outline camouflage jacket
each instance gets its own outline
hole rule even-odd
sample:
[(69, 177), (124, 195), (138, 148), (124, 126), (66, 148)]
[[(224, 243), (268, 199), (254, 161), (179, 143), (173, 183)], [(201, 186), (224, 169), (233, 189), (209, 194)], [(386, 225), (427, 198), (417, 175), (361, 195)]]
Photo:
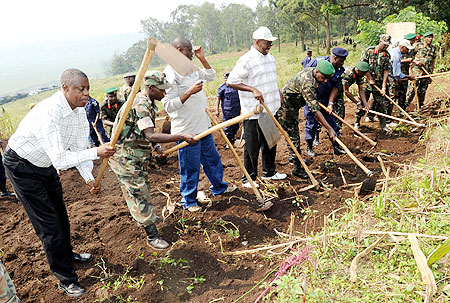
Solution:
[(0, 302), (11, 303), (19, 303), (20, 301), (18, 297), (16, 295), (16, 290), (12, 281), (8, 273), (3, 266), (3, 265), (0, 260)]
[(283, 95), (294, 95), (298, 98), (300, 103), (300, 107), (302, 107), (306, 104), (313, 113), (319, 111), (321, 108), (318, 103), (317, 95), (317, 91), (319, 84), (316, 79), (314, 75), (315, 71), (315, 67), (307, 67), (293, 76), (286, 84), (283, 88)]
[[(136, 96), (129, 114), (117, 142), (121, 149), (121, 152), (115, 154), (122, 154), (151, 157), (152, 148), (150, 143), (146, 138), (143, 130), (151, 127), (155, 127), (155, 120), (157, 112), (157, 105), (152, 101), (143, 93), (139, 92)], [(121, 113), (125, 107), (120, 109), (120, 110), (114, 123), (113, 132), (115, 131)]]
[(103, 120), (107, 120), (112, 122), (115, 121), (117, 114), (122, 106), (125, 102), (121, 100), (117, 100), (117, 101), (114, 105), (110, 105), (107, 99), (106, 99), (101, 103), (100, 110), (100, 118)]
[[(420, 61), (424, 64), (424, 68), (430, 73), (432, 73), (433, 61), (435, 60), (436, 56), (436, 47), (432, 45), (427, 45), (429, 46), (425, 47), (424, 44), (420, 44), (418, 48), (415, 56), (415, 60)], [(422, 68), (416, 65), (415, 65), (413, 69), (416, 76), (424, 74)]]
[(359, 86), (363, 85), (366, 83), (365, 78), (365, 76), (360, 77), (356, 72), (355, 69), (355, 67), (353, 67), (345, 70), (344, 75), (342, 81), (342, 86), (350, 86), (354, 84), (355, 83)]
[(363, 53), (361, 57), (361, 61), (367, 62), (370, 66), (369, 72), (375, 81), (379, 86), (383, 80), (383, 74), (385, 70), (390, 71), (391, 69), (391, 57), (388, 51), (384, 51), (380, 52), (376, 49), (377, 48), (373, 46), (366, 49)]
[(118, 94), (118, 98), (122, 100), (127, 101), (129, 95), (130, 95), (132, 88), (132, 87), (127, 84), (125, 84), (121, 87), (120, 88)]

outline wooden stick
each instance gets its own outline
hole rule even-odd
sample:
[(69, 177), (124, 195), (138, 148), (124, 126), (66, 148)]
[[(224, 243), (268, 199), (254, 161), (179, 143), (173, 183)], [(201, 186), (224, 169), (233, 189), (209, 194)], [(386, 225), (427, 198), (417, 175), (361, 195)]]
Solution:
[(416, 80), (414, 80), (413, 85), (414, 85), (414, 89), (416, 104), (416, 109), (418, 113), (420, 109), (420, 102), (418, 97), (417, 88), (417, 84)]
[[(408, 113), (391, 98), (386, 94), (383, 96), (385, 97), (399, 109), (407, 118), (414, 122), (416, 122)], [(381, 94), (382, 92), (382, 90), (375, 85), (373, 85)]]
[[(372, 146), (376, 146), (377, 143), (375, 142), (365, 135), (358, 130), (354, 128), (351, 124), (343, 119), (339, 116), (333, 112), (331, 114), (336, 118), (349, 127), (355, 132), (369, 142)], [(327, 107), (326, 107), (322, 104), (319, 102), (318, 101), (319, 106), (320, 106), (325, 110), (327, 111)]]
[(443, 72), (434, 74), (430, 74), (416, 77), (416, 79), (428, 78), (433, 77), (445, 75), (450, 73), (450, 71), (446, 71), (448, 72)]
[[(194, 139), (198, 141), (199, 140), (204, 137), (214, 132), (222, 129), (226, 127), (231, 125), (236, 124), (246, 119), (247, 119), (255, 114), (262, 112), (262, 108), (259, 104), (253, 111), (242, 115), (240, 115), (231, 119), (216, 125), (206, 130), (201, 133), (194, 136)], [(169, 149), (164, 152), (164, 155), (167, 155), (189, 145), (190, 144), (185, 141)]]
[(96, 127), (94, 123), (92, 121), (91, 123), (95, 132), (100, 143), (103, 145), (104, 143), (101, 136)]
[(307, 166), (304, 162), (301, 156), (294, 145), (292, 141), (287, 133), (282, 127), (280, 123), (279, 123), (265, 104), (264, 102), (261, 102), (267, 112), (286, 140), (294, 152), (301, 164), (304, 169), (308, 175), (312, 183), (313, 187), (319, 185), (319, 182), (316, 180)]
[[(223, 129), (220, 129), (220, 132), (223, 138), (226, 142), (234, 156), (245, 176), (250, 183), (253, 191), (254, 191), (255, 195), (260, 202), (264, 202), (264, 200), (259, 191), (256, 187), (255, 182), (252, 180), (245, 167), (238, 155), (233, 145), (228, 138), (225, 133)], [(218, 123), (214, 118), (210, 111), (207, 109), (205, 110), (209, 117), (213, 125), (218, 125)]]
[[(139, 91), (146, 71), (147, 71), (149, 64), (155, 51), (157, 40), (153, 38), (147, 40), (147, 49), (138, 72), (130, 94), (127, 101), (124, 105), (124, 109), (120, 117), (119, 121), (111, 139), (110, 146), (115, 146), (120, 135), (126, 120), (131, 109), (136, 95)], [(108, 158), (104, 158), (97, 177), (94, 184), (95, 188), (99, 185), (100, 181), (108, 163), (109, 156)]]
[(402, 122), (410, 124), (421, 127), (425, 127), (426, 125), (422, 123), (419, 123), (407, 120), (400, 118), (399, 118), (382, 113), (376, 111), (370, 110), (368, 111), (371, 113), (388, 118), (389, 118)]
[(337, 143), (341, 146), (354, 162), (366, 173), (369, 177), (373, 175), (373, 172), (371, 171), (360, 162), (346, 146), (337, 136), (335, 139)]
[[(422, 70), (428, 75), (430, 75), (426, 69), (422, 66), (421, 65)], [(446, 95), (448, 99), (450, 99), (450, 95), (444, 90), (443, 91)], [(435, 82), (432, 82), (432, 83), (437, 89), (437, 86)]]

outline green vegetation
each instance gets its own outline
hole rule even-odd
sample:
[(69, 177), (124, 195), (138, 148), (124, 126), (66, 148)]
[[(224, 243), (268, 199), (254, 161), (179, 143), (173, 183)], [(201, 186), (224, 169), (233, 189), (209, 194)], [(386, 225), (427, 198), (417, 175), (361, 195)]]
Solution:
[[(416, 162), (403, 166), (399, 173), (381, 184), (382, 190), (380, 194), (368, 200), (356, 198), (346, 200), (343, 208), (339, 209), (327, 216), (326, 229), (310, 235), (307, 245), (314, 248), (312, 255), (318, 263), (317, 270), (307, 264), (292, 267), (276, 284), (274, 289), (265, 296), (265, 302), (300, 302), (304, 299), (308, 302), (423, 302), (425, 297), (428, 302), (448, 302), (450, 298), (449, 284), (450, 270), (449, 264), (450, 256), (445, 256), (430, 267), (437, 289), (436, 294), (432, 292), (433, 287), (425, 284), (419, 271), (408, 235), (413, 233), (418, 238), (420, 248), (427, 257), (450, 233), (449, 217), (450, 213), (450, 172), (447, 168), (450, 164), (450, 131), (449, 126), (436, 121), (423, 136), (422, 145), (427, 146), (427, 154)], [(379, 239), (383, 237), (379, 243), (356, 263), (355, 257)], [(354, 273), (355, 279), (352, 283), (350, 269), (353, 261), (356, 265)]]

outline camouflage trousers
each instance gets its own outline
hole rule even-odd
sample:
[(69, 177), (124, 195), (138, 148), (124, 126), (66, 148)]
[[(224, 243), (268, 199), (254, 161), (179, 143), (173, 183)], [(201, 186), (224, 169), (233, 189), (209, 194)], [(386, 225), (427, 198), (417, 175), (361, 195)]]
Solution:
[(407, 106), (406, 98), (407, 94), (408, 86), (408, 81), (404, 80), (400, 81), (394, 81), (394, 83), (392, 86), (392, 92), (394, 101), (403, 109), (405, 110)]
[(158, 217), (153, 213), (153, 205), (150, 199), (150, 185), (148, 180), (150, 160), (151, 156), (147, 157), (137, 157), (118, 151), (109, 161), (110, 167), (117, 176), (122, 191), (131, 215), (137, 221), (139, 226), (146, 227), (158, 221)]
[[(426, 92), (428, 88), (429, 83), (429, 79), (425, 78), (426, 79), (420, 79), (416, 80), (417, 92), (420, 107), (422, 107), (424, 103)], [(414, 85), (414, 81), (409, 81), (409, 84), (407, 92), (406, 100), (407, 106), (412, 102), (414, 101), (415, 94)]]
[[(339, 91), (334, 101), (333, 110), (334, 113), (343, 119), (345, 119), (345, 106), (343, 92)], [(342, 122), (336, 118), (335, 120), (339, 130), (342, 129)]]
[(20, 302), (19, 298), (16, 295), (16, 290), (8, 273), (1, 262), (0, 260), (0, 303), (16, 303)]
[[(373, 97), (373, 101), (371, 105), (370, 104), (370, 109), (378, 112), (386, 114), (391, 115), (393, 107), (393, 105), (386, 97), (382, 96), (380, 92), (378, 91), (373, 90), (369, 87), (365, 92), (368, 101), (371, 93)], [(386, 122), (386, 118), (380, 117), (379, 118), (381, 129), (385, 126)], [(375, 115), (373, 114), (369, 114), (368, 117), (372, 117)]]
[[(298, 118), (300, 109), (306, 105), (302, 100), (297, 94), (283, 94), (284, 100), (284, 105), (278, 110), (277, 115), (277, 119), (280, 123), (289, 136), (297, 150), (301, 154), (300, 144), (299, 123)], [(290, 153), (294, 153), (293, 152), (289, 145), (288, 146)]]

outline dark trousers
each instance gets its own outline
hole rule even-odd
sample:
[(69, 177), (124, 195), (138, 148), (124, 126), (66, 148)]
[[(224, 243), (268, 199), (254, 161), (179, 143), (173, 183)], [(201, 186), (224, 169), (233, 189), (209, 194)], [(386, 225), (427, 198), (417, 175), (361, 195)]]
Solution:
[(3, 163), (2, 158), (0, 158), (0, 191), (2, 191), (6, 190), (6, 178), (5, 171)]
[(11, 149), (7, 147), (3, 160), (7, 175), (35, 230), (39, 238), (42, 242), (50, 268), (58, 279), (65, 284), (76, 283), (78, 279), (72, 264), (72, 257), (73, 253), (70, 238), (70, 228), (69, 221), (63, 198), (62, 188), (59, 176), (53, 166), (46, 168), (41, 168), (34, 165), (19, 156)]
[[(245, 145), (244, 148), (244, 165), (252, 180), (256, 180), (258, 169), (258, 163), (259, 151), (261, 150), (263, 176), (270, 177), (276, 173), (275, 168), (276, 144), (273, 148), (269, 149), (267, 142), (259, 125), (257, 119), (253, 119), (251, 120), (245, 120), (243, 124), (244, 130)], [(247, 181), (245, 176), (241, 179), (244, 183)]]

